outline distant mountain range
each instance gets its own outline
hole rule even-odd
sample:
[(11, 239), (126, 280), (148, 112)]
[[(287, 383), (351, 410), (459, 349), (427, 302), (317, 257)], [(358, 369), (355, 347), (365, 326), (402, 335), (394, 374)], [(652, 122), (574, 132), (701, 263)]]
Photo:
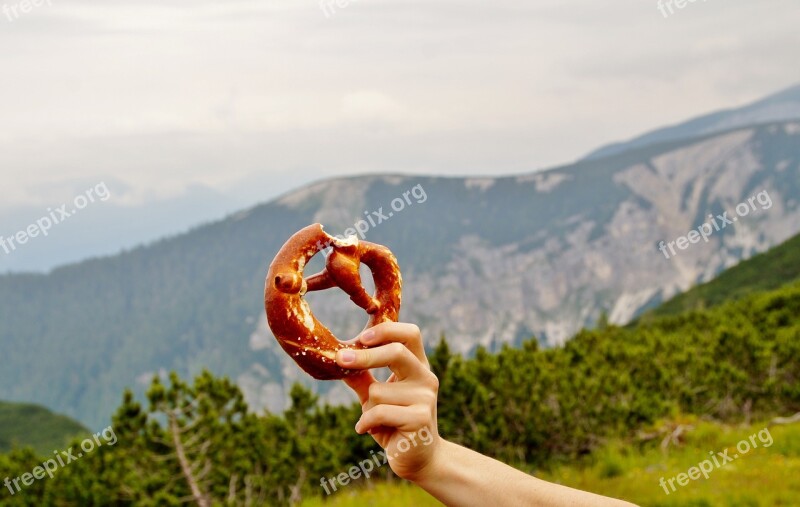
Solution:
[[(126, 385), (141, 388), (154, 376), (176, 368), (184, 377), (205, 368), (236, 379), (253, 407), (284, 408), (288, 386), (296, 380), (312, 385), (333, 402), (352, 398), (340, 383), (313, 383), (285, 356), (268, 331), (261, 306), (263, 282), (269, 262), (282, 243), (295, 231), (318, 220), (333, 234), (358, 224), (370, 240), (388, 245), (398, 256), (405, 282), (402, 319), (418, 323), (431, 343), (444, 333), (455, 350), (468, 355), (479, 345), (494, 349), (535, 335), (545, 346), (561, 344), (583, 326), (591, 326), (606, 312), (615, 323), (624, 323), (695, 284), (712, 279), (723, 270), (800, 232), (800, 120), (753, 125), (645, 146), (526, 176), (490, 178), (454, 178), (371, 176), (326, 180), (176, 237), (114, 256), (65, 267), (46, 275), (19, 274), (0, 276), (0, 349), (5, 360), (0, 373), (0, 399), (31, 400), (73, 416), (94, 428), (106, 424)], [(314, 312), (342, 338), (353, 337), (367, 319), (340, 293), (310, 295)], [(747, 215), (667, 258), (658, 248), (660, 242), (674, 242), (719, 214), (734, 218), (737, 204), (749, 206)], [(311, 273), (322, 264), (318, 261), (306, 269)]]
[(639, 136), (629, 141), (616, 143), (595, 150), (585, 157), (589, 159), (595, 159), (616, 154), (650, 145), (673, 141), (686, 140), (752, 125), (800, 119), (800, 84), (745, 106), (716, 112), (699, 117), (677, 125), (659, 129)]

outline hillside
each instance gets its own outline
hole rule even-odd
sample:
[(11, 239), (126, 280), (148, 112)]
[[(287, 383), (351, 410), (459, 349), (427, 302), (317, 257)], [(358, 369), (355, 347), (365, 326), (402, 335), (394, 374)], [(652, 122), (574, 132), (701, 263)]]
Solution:
[(89, 433), (83, 426), (66, 416), (55, 414), (44, 408), (36, 405), (0, 402), (0, 453), (4, 453), (14, 448), (31, 447), (41, 455), (50, 454), (54, 450), (62, 449), (71, 438)]
[[(0, 276), (0, 344), (6, 363), (0, 374), (0, 399), (33, 401), (73, 417), (92, 427), (103, 427), (123, 388), (131, 385), (140, 395), (154, 374), (174, 369), (186, 377), (206, 368), (235, 379), (252, 407), (280, 411), (287, 406), (289, 386), (300, 380), (334, 402), (353, 400), (341, 384), (312, 382), (286, 357), (268, 331), (263, 312), (263, 282), (269, 262), (286, 238), (309, 223), (322, 222), (331, 233), (341, 233), (366, 216), (385, 215), (365, 234), (368, 240), (388, 245), (397, 254), (405, 280), (402, 319), (418, 323), (430, 339), (445, 332), (455, 352), (470, 355), (481, 345), (495, 352), (505, 344), (517, 346), (533, 335), (544, 346), (560, 345), (584, 326), (593, 326), (604, 311), (616, 323), (625, 323), (643, 311), (800, 232), (800, 122), (746, 128), (692, 140), (647, 148), (525, 176), (480, 179), (372, 176), (324, 181), (184, 234), (114, 256), (67, 266), (46, 275), (20, 274)], [(668, 261), (657, 249), (659, 241), (676, 238), (697, 227), (709, 213), (722, 213), (764, 191), (770, 197), (745, 217)], [(308, 298), (318, 317), (340, 337), (354, 336), (366, 320), (343, 295), (319, 293)]]
[(644, 315), (641, 319), (648, 319), (653, 316), (674, 315), (685, 311), (713, 307), (726, 301), (740, 299), (755, 292), (774, 289), (800, 279), (800, 234), (764, 253), (755, 256), (727, 270), (711, 281), (697, 286), (684, 293), (678, 295)]

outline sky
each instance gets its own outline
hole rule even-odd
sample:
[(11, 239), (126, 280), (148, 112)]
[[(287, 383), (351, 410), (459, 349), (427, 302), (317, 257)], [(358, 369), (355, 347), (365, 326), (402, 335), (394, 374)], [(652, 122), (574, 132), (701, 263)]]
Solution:
[(536, 0), (322, 0), (217, 1), (157, 0), (37, 0), (43, 4), (23, 13), (20, 0), (0, 0), (0, 235), (11, 237), (54, 209), (102, 183), (108, 187), (111, 198), (93, 203), (42, 238), (8, 254), (0, 250), (0, 271), (46, 270), (90, 256), (109, 254), (217, 218), (323, 178), (364, 173), (398, 173), (452, 175), (497, 175), (531, 172), (573, 161), (600, 146), (718, 109), (739, 106), (799, 83), (800, 7), (796, 0), (696, 0), (665, 16), (656, 1)]

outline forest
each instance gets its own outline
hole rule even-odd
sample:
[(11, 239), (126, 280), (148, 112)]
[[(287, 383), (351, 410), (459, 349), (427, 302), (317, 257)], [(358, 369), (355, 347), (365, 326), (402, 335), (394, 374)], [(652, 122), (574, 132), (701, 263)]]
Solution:
[[(688, 417), (718, 423), (744, 423), (800, 413), (800, 283), (793, 282), (777, 289), (758, 292), (708, 308), (664, 316), (652, 316), (626, 328), (601, 323), (597, 329), (582, 331), (563, 347), (543, 350), (533, 338), (518, 349), (506, 348), (494, 355), (480, 349), (472, 359), (451, 354), (444, 338), (430, 351), (431, 366), (440, 379), (439, 429), (442, 436), (533, 473), (584, 460), (613, 440), (638, 449), (656, 448), (672, 436), (679, 421)], [(369, 436), (359, 436), (352, 430), (361, 407), (324, 405), (308, 390), (296, 384), (291, 393), (292, 407), (282, 414), (256, 414), (249, 412), (240, 390), (228, 379), (205, 372), (189, 382), (172, 373), (168, 379), (154, 378), (143, 404), (129, 392), (122, 393), (120, 406), (111, 418), (116, 444), (93, 446), (92, 452), (12, 495), (13, 488), (3, 489), (3, 505), (180, 505), (189, 500), (201, 505), (290, 505), (324, 494), (319, 478), (332, 476), (379, 450)], [(21, 477), (51, 457), (28, 449), (15, 449), (0, 458), (0, 479)], [(386, 466), (369, 481), (389, 480), (392, 472)]]

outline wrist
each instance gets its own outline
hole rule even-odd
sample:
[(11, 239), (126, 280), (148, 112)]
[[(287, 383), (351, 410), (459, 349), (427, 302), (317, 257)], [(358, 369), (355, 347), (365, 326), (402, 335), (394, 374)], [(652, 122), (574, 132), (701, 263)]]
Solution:
[(426, 490), (426, 484), (434, 482), (444, 475), (450, 446), (455, 445), (438, 436), (436, 441), (432, 444), (431, 455), (428, 461), (421, 467), (414, 472), (402, 478), (411, 481)]

